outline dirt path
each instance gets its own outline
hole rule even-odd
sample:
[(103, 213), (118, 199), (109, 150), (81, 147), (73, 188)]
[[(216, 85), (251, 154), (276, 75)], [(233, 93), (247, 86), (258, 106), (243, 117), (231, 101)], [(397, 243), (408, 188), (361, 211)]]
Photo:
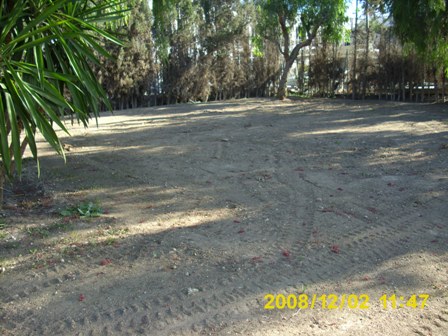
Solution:
[[(101, 117), (99, 128), (70, 127), (72, 137), (64, 137), (67, 150), (67, 166), (42, 143), (42, 178), (39, 183), (32, 182), (35, 172), (29, 164), (22, 183), (7, 187), (8, 204), (0, 223), (0, 304), (0, 334), (5, 335), (415, 335), (448, 335), (448, 127), (446, 107), (437, 105), (317, 100), (296, 101), (242, 100), (205, 104), (171, 106), (123, 111)], [(265, 294), (308, 295), (308, 308), (264, 310)], [(60, 216), (59, 211), (91, 201), (106, 211), (99, 217)], [(351, 308), (341, 302), (353, 293), (360, 303), (369, 299), (367, 309)], [(398, 308), (384, 308), (380, 297), (396, 295)], [(332, 309), (331, 297), (327, 297), (327, 307), (322, 307), (323, 295), (335, 294), (337, 309)], [(421, 310), (422, 294), (430, 294), (426, 306)], [(418, 308), (407, 301), (416, 294)]]

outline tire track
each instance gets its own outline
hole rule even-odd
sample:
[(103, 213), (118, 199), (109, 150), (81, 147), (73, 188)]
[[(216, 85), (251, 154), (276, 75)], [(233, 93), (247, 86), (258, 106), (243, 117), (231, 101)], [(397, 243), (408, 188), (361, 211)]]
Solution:
[(431, 314), (431, 316), (427, 317), (423, 325), (416, 328), (413, 331), (415, 335), (424, 336), (445, 336), (448, 329), (448, 310), (442, 310), (437, 314)]
[[(262, 150), (267, 143), (263, 141), (252, 145), (257, 156), (252, 156), (253, 170), (243, 178), (237, 178), (238, 184), (243, 186), (245, 194), (252, 194), (258, 204), (271, 206), (262, 210), (257, 218), (261, 223), (252, 223), (264, 236), (271, 237), (277, 245), (264, 247), (264, 255), (270, 255), (276, 266), (274, 273), (269, 264), (263, 264), (256, 270), (246, 271), (245, 276), (239, 275), (227, 284), (228, 288), (202, 292), (196, 297), (191, 297), (183, 293), (170, 293), (181, 305), (174, 304), (169, 308), (160, 308), (161, 304), (153, 303), (151, 312), (139, 319), (154, 327), (150, 332), (155, 335), (195, 334), (213, 331), (226, 321), (238, 322), (259, 312), (254, 306), (258, 302), (251, 299), (268, 292), (273, 292), (295, 283), (297, 291), (301, 290), (299, 283), (316, 283), (350, 275), (369, 265), (377, 263), (405, 252), (406, 248), (401, 245), (425, 232), (429, 227), (420, 221), (418, 211), (397, 211), (384, 202), (379, 207), (386, 210), (376, 221), (369, 221), (362, 216), (366, 213), (365, 205), (357, 204), (350, 204), (350, 224), (345, 234), (333, 237), (341, 246), (341, 254), (331, 253), (328, 249), (320, 250), (312, 249), (309, 254), (305, 248), (312, 238), (313, 231), (317, 228), (326, 233), (333, 232), (317, 222), (327, 216), (339, 216), (334, 213), (323, 213), (316, 208), (315, 199), (316, 191), (322, 192), (317, 185), (306, 182), (306, 174), (299, 174), (292, 178), (281, 168), (285, 163), (285, 157), (268, 155)], [(281, 247), (289, 249), (292, 255), (302, 255), (306, 258), (298, 262), (295, 258), (283, 264), (283, 258), (278, 250)], [(233, 162), (225, 149), (219, 153), (220, 162)], [(135, 322), (129, 325), (129, 333), (143, 331)], [(285, 210), (279, 216), (272, 211), (277, 204), (282, 204)], [(304, 227), (296, 226), (299, 219), (310, 223)], [(296, 244), (297, 239), (304, 237), (302, 246)], [(337, 208), (344, 209), (346, 205), (335, 202)], [(357, 256), (358, 262), (353, 262), (353, 256)], [(269, 222), (263, 221), (264, 217), (270, 218)], [(307, 205), (304, 199), (313, 202)], [(145, 308), (138, 309), (146, 314)]]
[[(269, 139), (251, 139), (237, 143), (242, 149), (236, 155), (229, 150), (239, 141), (235, 136), (235, 142), (218, 141), (207, 154), (218, 161), (210, 165), (214, 170), (204, 171), (224, 184), (223, 193), (216, 197), (223, 201), (235, 196), (237, 190), (250, 200), (231, 213), (244, 215), (248, 211), (252, 216), (243, 222), (251, 230), (256, 231), (250, 244), (241, 239), (241, 252), (262, 254), (263, 260), (259, 263), (253, 263), (249, 260), (232, 255), (241, 271), (230, 269), (225, 262), (221, 265), (206, 260), (206, 253), (196, 255), (194, 272), (187, 277), (182, 277), (187, 267), (163, 272), (156, 268), (157, 260), (149, 260), (147, 251), (119, 250), (124, 254), (133, 256), (129, 260), (135, 267), (131, 270), (121, 265), (111, 282), (99, 290), (98, 302), (81, 304), (66, 312), (56, 310), (60, 306), (48, 307), (51, 314), (45, 317), (46, 325), (32, 323), (49, 312), (18, 313), (13, 328), (30, 335), (74, 334), (91, 335), (181, 335), (216, 334), (239, 323), (244, 325), (246, 320), (255, 320), (266, 313), (263, 309), (263, 293), (290, 293), (303, 291), (304, 284), (311, 286), (342, 279), (364, 270), (370, 270), (383, 261), (408, 252), (410, 245), (434, 226), (421, 217), (421, 209), (396, 208), (385, 199), (380, 199), (375, 206), (381, 210), (373, 214), (369, 209), (369, 199), (358, 190), (345, 191), (344, 198), (330, 199), (324, 196), (331, 190), (306, 174), (313, 162), (304, 162), (304, 171), (294, 171), (299, 161), (279, 149), (293, 149), (297, 144), (290, 142), (274, 146)], [(447, 329), (448, 312), (443, 310), (414, 333), (424, 335), (435, 334)], [(48, 280), (41, 285), (50, 288), (59, 282), (59, 273), (69, 271), (62, 267), (46, 274)], [(172, 233), (163, 236), (169, 246), (177, 246), (183, 238)], [(111, 301), (120, 286), (126, 286), (130, 298), (119, 297)], [(216, 240), (236, 239), (218, 227)], [(94, 270), (87, 270), (83, 285), (87, 286), (95, 277)], [(297, 158), (313, 151), (312, 143), (305, 143)], [(264, 130), (260, 125), (251, 135), (260, 135)], [(76, 295), (69, 294), (66, 298), (77, 304)], [(139, 274), (134, 278), (126, 279), (125, 272)], [(197, 283), (202, 285), (197, 292), (189, 292)], [(338, 244), (340, 252), (332, 252), (331, 247)], [(141, 239), (138, 245), (149, 244), (150, 240)], [(241, 168), (230, 171), (224, 164)], [(242, 155), (248, 161), (238, 165)], [(199, 169), (204, 163), (198, 162), (193, 165)], [(337, 180), (343, 182), (353, 178), (344, 177)], [(207, 140), (214, 132), (206, 131)], [(289, 255), (282, 254), (282, 248), (289, 251)], [(332, 157), (327, 151), (321, 157)], [(336, 172), (328, 172), (334, 180)], [(282, 212), (276, 212), (276, 207), (283, 208)], [(266, 117), (262, 122), (267, 124), (270, 120)], [(97, 161), (92, 159), (88, 164), (93, 165)], [(189, 175), (184, 173), (181, 179)], [(13, 292), (21, 285), (17, 284)]]

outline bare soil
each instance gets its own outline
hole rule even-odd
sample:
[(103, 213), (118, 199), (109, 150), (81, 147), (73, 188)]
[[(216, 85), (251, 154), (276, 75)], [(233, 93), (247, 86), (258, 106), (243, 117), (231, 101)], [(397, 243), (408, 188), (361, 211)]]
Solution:
[[(40, 141), (42, 175), (37, 181), (34, 163), (27, 162), (22, 180), (6, 186), (6, 202), (0, 222), (0, 335), (419, 335), (448, 335), (448, 108), (444, 105), (328, 100), (277, 101), (254, 99), (117, 111), (99, 118), (99, 127), (69, 126), (71, 138), (61, 133), (67, 152), (67, 164)], [(264, 310), (267, 293), (289, 295), (308, 294), (310, 306), (303, 308)], [(104, 209), (99, 217), (79, 216), (73, 209), (89, 202)], [(369, 298), (367, 310), (352, 302), (352, 308), (341, 302), (353, 294), (361, 301)], [(336, 309), (322, 306), (322, 295), (336, 294)], [(397, 308), (383, 307), (381, 296), (397, 297)], [(422, 310), (420, 294), (430, 295)], [(416, 294), (418, 307), (407, 301)], [(313, 295), (317, 299), (311, 308)]]

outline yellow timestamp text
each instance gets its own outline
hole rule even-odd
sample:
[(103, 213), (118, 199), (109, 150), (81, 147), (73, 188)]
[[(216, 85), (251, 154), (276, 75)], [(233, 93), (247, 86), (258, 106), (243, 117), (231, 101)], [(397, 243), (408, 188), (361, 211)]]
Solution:
[[(365, 294), (339, 294), (323, 294), (321, 295), (300, 293), (302, 294), (291, 294), (287, 295), (281, 294), (267, 294), (263, 297), (266, 302), (263, 308), (267, 310), (300, 309), (313, 309), (318, 308), (331, 310), (336, 309), (369, 309), (372, 302), (369, 295)], [(416, 309), (417, 308), (423, 309), (426, 305), (429, 298), (429, 294), (414, 294), (407, 297), (401, 296), (383, 294), (377, 301), (383, 309), (394, 309), (407, 307)]]

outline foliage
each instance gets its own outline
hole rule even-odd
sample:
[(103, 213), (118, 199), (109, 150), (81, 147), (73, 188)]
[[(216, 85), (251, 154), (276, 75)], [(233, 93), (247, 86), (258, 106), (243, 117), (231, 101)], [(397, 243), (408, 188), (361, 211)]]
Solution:
[(394, 20), (394, 25), (395, 31), (400, 39), (404, 42), (412, 42), (416, 47), (420, 54), (425, 55), (429, 61), (436, 61), (448, 66), (448, 10), (446, 1), (442, 0), (386, 0), (389, 10)]
[(20, 173), (22, 166), (22, 155), (28, 145), (35, 160), (38, 156), (35, 136), (38, 131), (58, 153), (63, 154), (63, 149), (54, 128), (58, 127), (67, 132), (62, 119), (66, 115), (70, 115), (72, 119), (87, 125), (91, 116), (98, 116), (100, 104), (109, 106), (106, 95), (91, 69), (92, 64), (99, 64), (95, 53), (107, 56), (106, 50), (97, 43), (97, 37), (100, 36), (114, 43), (120, 43), (115, 37), (106, 31), (105, 23), (117, 20), (124, 12), (124, 1), (106, 0), (100, 2), (91, 0), (76, 1), (68, 0), (30, 0), (8, 1), (2, 0), (0, 4), (0, 43), (2, 47), (0, 51), (0, 154), (2, 175), (11, 176), (15, 169)]
[(0, 239), (2, 239), (6, 237), (7, 233), (7, 231), (5, 230), (7, 226), (6, 225), (3, 220), (3, 219), (0, 218)]
[[(257, 0), (260, 18), (258, 22), (257, 29), (258, 33), (266, 39), (276, 44), (280, 52), (284, 58), (284, 65), (280, 80), (278, 92), (278, 98), (283, 99), (286, 95), (286, 84), (289, 72), (301, 49), (311, 44), (320, 29), (322, 35), (325, 39), (334, 41), (342, 39), (342, 24), (346, 21), (345, 14), (346, 5), (345, 0)], [(296, 42), (291, 46), (291, 35), (295, 29)]]
[(319, 46), (319, 51), (314, 54), (309, 69), (309, 84), (313, 89), (313, 93), (314, 95), (330, 97), (334, 96), (335, 88), (339, 83), (343, 81), (344, 67), (344, 60), (340, 58), (337, 58), (337, 43), (331, 43), (331, 44), (324, 40)]
[(73, 207), (70, 207), (61, 211), (60, 214), (65, 217), (69, 216), (78, 215), (82, 217), (98, 217), (102, 215), (103, 214), (103, 210), (99, 204), (98, 203), (90, 202), (83, 202), (78, 205)]
[(166, 103), (194, 101), (207, 101), (211, 95), (215, 100), (236, 96), (241, 96), (241, 92), (248, 90), (248, 74), (250, 74), (250, 48), (248, 44), (249, 36), (247, 27), (251, 22), (253, 14), (251, 6), (240, 1), (230, 0), (221, 1), (213, 0), (169, 0), (154, 3), (154, 29), (157, 55), (160, 61), (161, 75), (161, 94)]
[(260, 20), (258, 20), (258, 31), (260, 35), (275, 42), (279, 41), (284, 31), (290, 34), (294, 31), (300, 42), (307, 39), (313, 31), (321, 28), (322, 34), (326, 39), (333, 40), (341, 40), (343, 31), (342, 25), (346, 20), (345, 14), (346, 4), (344, 0), (324, 0), (256, 0), (259, 10)]
[(103, 41), (104, 47), (113, 57), (105, 57), (100, 55), (101, 67), (95, 67), (95, 71), (98, 79), (105, 89), (114, 109), (120, 109), (141, 106), (147, 103), (150, 89), (148, 83), (153, 82), (155, 75), (156, 68), (153, 53), (154, 49), (151, 28), (151, 15), (149, 7), (146, 0), (131, 0), (132, 8), (128, 16), (128, 21), (115, 29), (115, 34), (120, 37), (123, 44), (118, 45), (107, 40)]
[(420, 50), (424, 50), (440, 42), (446, 42), (447, 32), (448, 14), (445, 1), (441, 0), (388, 0), (387, 3), (394, 20), (394, 26), (398, 36), (404, 40), (413, 42)]

